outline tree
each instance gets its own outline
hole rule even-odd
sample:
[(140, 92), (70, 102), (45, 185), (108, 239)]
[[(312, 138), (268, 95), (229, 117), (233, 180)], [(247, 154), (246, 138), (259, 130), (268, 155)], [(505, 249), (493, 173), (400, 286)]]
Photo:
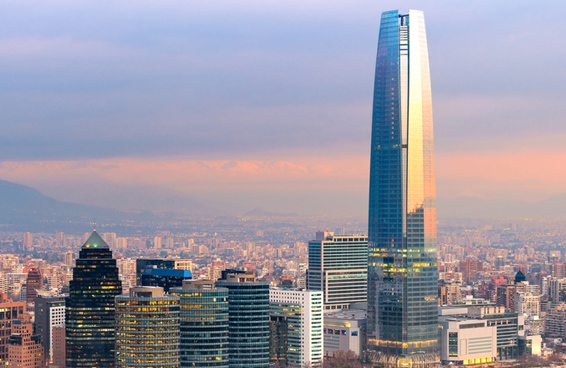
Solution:
[(350, 350), (346, 352), (344, 351), (337, 351), (333, 358), (328, 358), (328, 360), (324, 362), (323, 368), (364, 368), (358, 357), (353, 351)]

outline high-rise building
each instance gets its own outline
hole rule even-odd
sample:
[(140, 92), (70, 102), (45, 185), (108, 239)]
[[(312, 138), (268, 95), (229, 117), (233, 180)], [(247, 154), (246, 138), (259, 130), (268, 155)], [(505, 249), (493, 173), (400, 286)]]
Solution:
[(65, 326), (54, 326), (52, 332), (51, 338), (52, 356), (52, 362), (50, 365), (51, 368), (64, 368), (66, 363), (66, 351)]
[(43, 277), (41, 272), (39, 268), (35, 266), (31, 266), (29, 270), (26, 279), (26, 302), (29, 304), (33, 304), (35, 301), (37, 295), (37, 291), (43, 288)]
[(28, 318), (23, 320), (17, 320), (12, 322), (12, 333), (9, 339), (9, 362), (7, 366), (17, 368), (41, 368), (45, 366), (43, 348), (41, 344), (41, 337), (38, 335), (33, 333), (33, 325)]
[[(136, 259), (136, 281), (138, 286), (142, 286), (142, 275), (145, 270), (149, 268), (158, 269), (166, 269), (185, 270), (192, 271), (192, 261), (189, 259), (142, 259)], [(181, 282), (178, 286), (182, 286)]]
[(36, 333), (41, 336), (42, 343), (46, 360), (49, 362), (53, 361), (53, 329), (56, 327), (65, 327), (65, 296), (45, 296), (39, 295), (35, 300), (35, 323)]
[(15, 320), (21, 319), (26, 312), (26, 302), (17, 302), (7, 301), (0, 304), (0, 366), (6, 366), (8, 361), (8, 338), (12, 332), (12, 325)]
[(120, 295), (115, 298), (116, 304), (115, 328), (116, 332), (116, 367), (128, 368), (145, 367), (159, 367), (178, 368), (180, 363), (179, 358), (179, 347), (180, 335), (179, 318), (180, 314), (179, 297), (166, 295), (162, 287), (135, 287), (130, 290), (129, 295)]
[(230, 270), (222, 271), (222, 278), (215, 283), (217, 287), (227, 288), (229, 293), (229, 368), (268, 368), (270, 361), (269, 349), (270, 321), (269, 288), (269, 282), (259, 282), (253, 274)]
[(180, 319), (181, 333), (180, 348), (181, 352), (180, 367), (202, 367), (228, 368), (228, 289), (214, 286), (214, 282), (209, 280), (187, 280), (183, 282), (182, 288), (170, 288), (170, 294), (180, 297), (181, 312)]
[[(270, 346), (272, 360), (283, 361), (289, 368), (302, 368), (306, 366), (316, 368), (322, 366), (323, 354), (323, 312), (322, 291), (309, 291), (273, 288), (269, 291), (271, 310), (271, 327)], [(273, 359), (274, 351), (277, 356)]]
[(368, 357), (384, 367), (401, 366), (424, 367), (439, 363), (437, 298), (436, 200), (433, 155), (433, 130), (430, 76), (424, 17), (422, 11), (410, 10), (406, 15), (395, 10), (382, 13), (377, 56), (374, 92), (370, 168), (368, 254)]
[(114, 334), (115, 314), (114, 298), (122, 292), (116, 260), (112, 258), (112, 251), (95, 230), (82, 246), (73, 271), (73, 277), (69, 285), (69, 295), (66, 300), (66, 368), (89, 367), (114, 367), (114, 354), (115, 338)]
[(308, 247), (309, 267), (307, 271), (307, 289), (323, 291), (324, 305), (325, 309), (341, 309), (348, 308), (351, 303), (363, 303), (367, 301), (367, 236), (359, 235), (344, 235), (336, 236), (329, 232), (317, 232), (316, 240), (310, 241)]
[(154, 268), (147, 268), (142, 272), (141, 281), (141, 286), (155, 286), (162, 287), (165, 292), (169, 292), (170, 288), (175, 287), (181, 287), (184, 280), (190, 280), (192, 277), (191, 271), (187, 270), (172, 269)]

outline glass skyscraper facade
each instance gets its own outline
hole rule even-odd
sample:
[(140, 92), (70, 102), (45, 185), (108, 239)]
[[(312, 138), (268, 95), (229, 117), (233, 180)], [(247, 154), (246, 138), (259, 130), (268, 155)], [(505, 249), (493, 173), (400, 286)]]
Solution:
[(114, 336), (115, 312), (114, 298), (122, 292), (116, 260), (112, 258), (112, 253), (108, 246), (95, 230), (83, 245), (80, 251), (69, 287), (69, 295), (66, 300), (66, 368), (87, 367), (114, 367), (115, 334)]
[(191, 367), (228, 368), (228, 289), (214, 286), (214, 282), (209, 280), (184, 280), (182, 288), (171, 288), (170, 293), (179, 297), (181, 310), (180, 318), (181, 342), (181, 367)]
[(216, 282), (216, 287), (228, 288), (229, 314), (229, 368), (268, 368), (270, 364), (270, 315), (269, 292), (269, 283), (257, 281), (254, 275), (226, 269), (223, 273), (223, 278)]
[(378, 47), (374, 91), (370, 173), (368, 251), (368, 358), (386, 367), (426, 367), (438, 363), (437, 271), (435, 181), (434, 177), (432, 105), (428, 53), (423, 12), (411, 10), (405, 15), (395, 10), (382, 13)]

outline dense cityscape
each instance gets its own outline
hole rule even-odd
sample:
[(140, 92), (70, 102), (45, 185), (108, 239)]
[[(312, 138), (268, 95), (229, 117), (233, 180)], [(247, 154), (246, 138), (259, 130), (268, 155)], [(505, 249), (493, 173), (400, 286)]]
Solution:
[[(338, 206), (332, 215), (307, 216), (284, 211), (294, 206), (288, 202), (274, 213), (257, 208), (244, 214), (210, 214), (212, 208), (169, 191), (160, 193), (170, 199), (162, 208), (121, 210), (54, 200), (29, 187), (0, 179), (2, 206), (0, 210), (0, 365), (17, 368), (171, 368), (194, 367), (239, 368), (371, 368), (494, 367), (565, 367), (566, 357), (566, 221), (549, 217), (495, 216), (461, 218), (445, 216), (437, 205), (431, 76), (424, 12), (391, 10), (381, 13), (373, 92), (367, 217), (345, 216)], [(227, 173), (236, 167), (248, 174), (257, 174), (258, 164), (218, 161), (214, 164), (198, 162), (199, 170), (214, 171), (215, 164)], [(290, 175), (311, 170), (285, 163), (268, 167), (269, 175)], [(103, 162), (101, 171), (121, 170), (119, 165)], [(143, 177), (151, 172), (145, 165), (140, 168)], [(331, 169), (314, 165), (323, 173)], [(127, 197), (127, 189), (117, 196)]]

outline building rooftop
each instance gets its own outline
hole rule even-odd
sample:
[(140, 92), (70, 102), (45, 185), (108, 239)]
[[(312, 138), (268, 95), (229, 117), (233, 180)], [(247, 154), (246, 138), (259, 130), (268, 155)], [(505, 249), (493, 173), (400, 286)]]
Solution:
[(92, 233), (82, 247), (83, 249), (88, 248), (109, 248), (108, 244), (104, 241), (96, 231), (93, 231)]

